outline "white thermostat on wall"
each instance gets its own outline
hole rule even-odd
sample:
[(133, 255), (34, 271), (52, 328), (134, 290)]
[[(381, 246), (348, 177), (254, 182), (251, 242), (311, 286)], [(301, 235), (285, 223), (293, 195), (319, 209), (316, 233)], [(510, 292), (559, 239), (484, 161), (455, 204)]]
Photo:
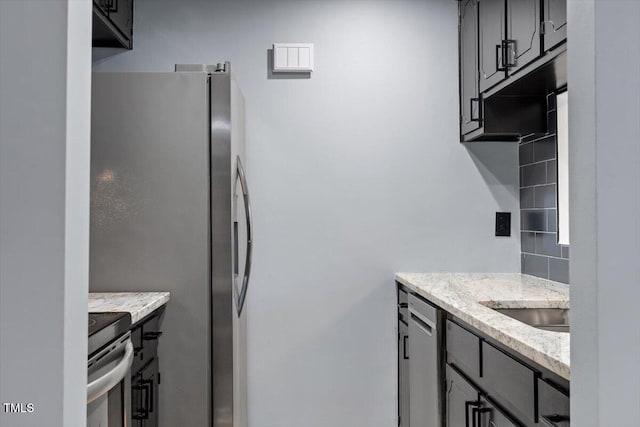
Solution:
[(273, 72), (301, 72), (308, 73), (313, 72), (314, 64), (314, 47), (313, 43), (273, 43)]

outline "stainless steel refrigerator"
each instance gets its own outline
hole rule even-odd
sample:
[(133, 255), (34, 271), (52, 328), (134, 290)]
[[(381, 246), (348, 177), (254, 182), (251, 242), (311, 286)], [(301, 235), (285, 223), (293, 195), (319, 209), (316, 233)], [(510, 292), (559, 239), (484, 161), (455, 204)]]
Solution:
[(231, 74), (230, 63), (218, 66), (176, 65), (176, 72), (142, 73), (94, 73), (92, 85), (90, 291), (171, 291), (171, 297), (162, 319), (163, 336), (159, 343), (161, 382), (159, 395), (160, 425), (164, 427), (186, 426), (243, 427), (247, 426), (246, 327), (246, 299), (251, 265), (252, 225), (245, 171), (245, 117), (243, 97)]

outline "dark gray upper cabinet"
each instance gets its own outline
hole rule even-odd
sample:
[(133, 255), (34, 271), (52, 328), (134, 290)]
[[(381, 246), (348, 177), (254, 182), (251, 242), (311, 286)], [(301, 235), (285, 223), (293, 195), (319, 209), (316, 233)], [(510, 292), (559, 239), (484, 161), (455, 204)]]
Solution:
[(507, 38), (504, 42), (504, 47), (505, 63), (508, 74), (512, 74), (540, 56), (540, 23), (541, 17), (539, 0), (506, 0), (507, 6), (506, 5), (507, 16)]
[(522, 136), (543, 134), (548, 131), (544, 107), (546, 96), (551, 92), (566, 85), (566, 30), (566, 0), (459, 0), (460, 132), (462, 142), (486, 140), (518, 141)]
[(547, 51), (559, 44), (563, 42), (567, 39), (567, 0), (544, 0), (543, 3), (544, 11), (543, 30), (544, 50)]
[(507, 76), (504, 64), (505, 58), (503, 57), (504, 49), (504, 43), (506, 38), (505, 23), (505, 0), (483, 0), (478, 4), (479, 12), (479, 67), (480, 91), (481, 93), (504, 80)]
[(94, 47), (121, 47), (131, 49), (133, 36), (133, 0), (93, 0), (93, 26), (92, 43)]
[(460, 83), (460, 119), (461, 133), (466, 134), (477, 129), (481, 126), (480, 121), (480, 107), (478, 69), (478, 0), (462, 0), (459, 4), (459, 15)]

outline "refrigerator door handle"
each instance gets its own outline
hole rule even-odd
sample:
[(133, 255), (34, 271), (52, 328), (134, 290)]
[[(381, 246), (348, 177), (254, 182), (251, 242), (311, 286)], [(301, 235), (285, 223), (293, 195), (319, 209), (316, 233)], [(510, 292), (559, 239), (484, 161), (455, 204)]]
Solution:
[(239, 156), (237, 158), (237, 172), (243, 194), (245, 210), (247, 231), (247, 240), (246, 257), (242, 282), (242, 286), (237, 297), (236, 303), (237, 313), (239, 317), (242, 312), (247, 292), (251, 269), (252, 261), (252, 255), (253, 237), (251, 208), (249, 195), (245, 172)]

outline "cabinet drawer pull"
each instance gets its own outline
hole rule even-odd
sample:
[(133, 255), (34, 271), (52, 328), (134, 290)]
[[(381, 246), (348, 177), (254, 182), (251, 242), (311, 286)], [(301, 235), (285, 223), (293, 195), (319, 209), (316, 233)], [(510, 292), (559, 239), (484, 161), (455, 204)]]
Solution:
[[(474, 407), (478, 407), (482, 404), (481, 403), (480, 401), (466, 401), (465, 404), (465, 427), (478, 427), (480, 426), (476, 426), (476, 420), (474, 415), (471, 416), (471, 425), (469, 422), (470, 419), (469, 414), (469, 409)], [(475, 408), (472, 410), (475, 411)], [(475, 412), (472, 413), (475, 414)]]
[(403, 340), (403, 359), (408, 360), (409, 358), (407, 348), (408, 335), (404, 335)]
[(146, 341), (152, 340), (156, 340), (164, 333), (160, 332), (145, 332), (143, 335), (143, 340), (148, 340)]
[(565, 416), (557, 415), (551, 415), (547, 416), (541, 416), (540, 418), (542, 422), (545, 426), (551, 427), (555, 427), (568, 426), (570, 421), (569, 417)]
[(481, 109), (480, 98), (470, 98), (470, 121), (475, 122), (480, 122), (481, 120)]

